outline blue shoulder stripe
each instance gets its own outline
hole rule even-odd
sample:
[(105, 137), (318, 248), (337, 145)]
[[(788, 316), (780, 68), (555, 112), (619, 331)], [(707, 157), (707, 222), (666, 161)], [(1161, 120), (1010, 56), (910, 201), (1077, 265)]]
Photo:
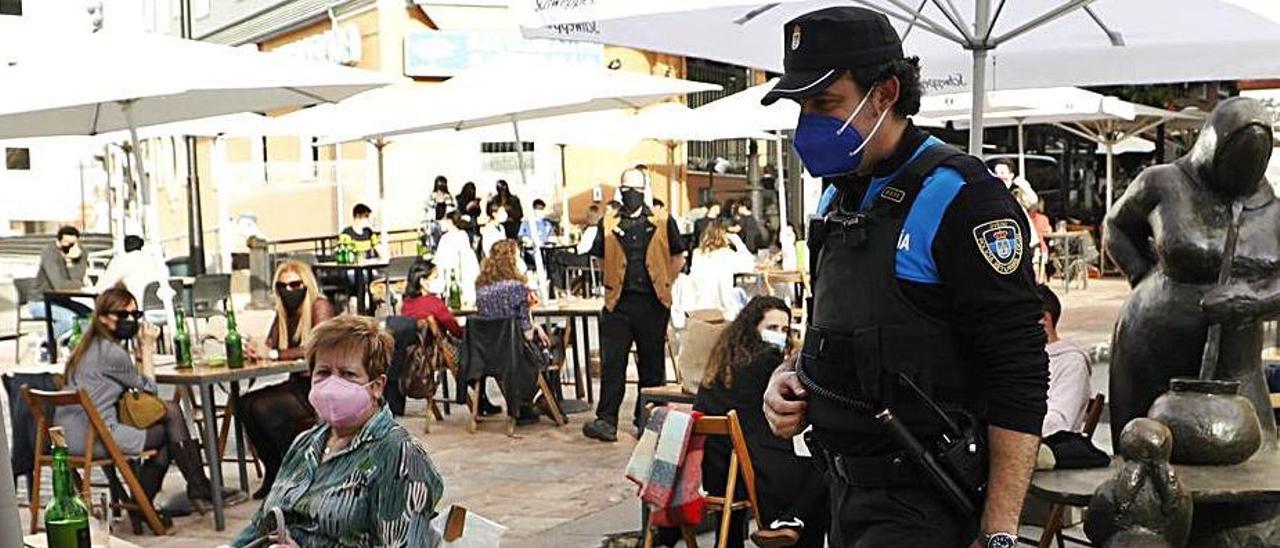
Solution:
[(921, 191), (906, 217), (895, 260), (895, 272), (898, 278), (919, 283), (940, 284), (941, 280), (932, 253), (933, 243), (944, 215), (966, 182), (961, 173), (956, 169), (944, 166), (936, 169), (925, 181)]

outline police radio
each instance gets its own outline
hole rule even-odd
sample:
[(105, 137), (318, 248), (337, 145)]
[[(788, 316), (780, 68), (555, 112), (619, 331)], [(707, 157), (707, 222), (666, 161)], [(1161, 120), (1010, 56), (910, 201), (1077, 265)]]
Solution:
[(944, 426), (944, 433), (927, 449), (887, 407), (875, 416), (899, 445), (923, 472), (932, 485), (939, 489), (960, 510), (967, 515), (978, 516), (986, 493), (988, 474), (988, 447), (979, 422), (967, 411), (958, 411), (954, 415), (946, 412), (906, 375), (899, 372), (898, 381), (909, 389)]

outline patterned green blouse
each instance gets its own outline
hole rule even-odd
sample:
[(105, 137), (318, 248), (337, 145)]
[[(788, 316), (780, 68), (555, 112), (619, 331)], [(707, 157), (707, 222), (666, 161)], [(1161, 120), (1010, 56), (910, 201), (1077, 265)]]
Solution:
[(418, 547), (435, 545), (429, 523), (434, 516), (444, 488), (442, 480), (426, 453), (393, 418), (385, 404), (369, 421), (346, 448), (326, 461), (321, 461), (330, 427), (323, 422), (298, 436), (286, 455), (276, 480), (262, 507), (253, 516), (250, 523), (230, 544), (240, 547), (259, 537), (259, 528), (265, 514), (263, 509), (281, 508), (292, 539), (301, 547)]

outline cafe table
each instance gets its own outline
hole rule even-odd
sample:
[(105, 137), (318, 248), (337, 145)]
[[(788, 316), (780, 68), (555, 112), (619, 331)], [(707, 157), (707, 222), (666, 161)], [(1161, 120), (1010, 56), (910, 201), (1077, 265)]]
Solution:
[[(599, 318), (604, 305), (604, 298), (570, 298), (541, 302), (530, 310), (533, 318), (564, 318), (571, 325), (580, 320), (582, 339), (582, 345), (580, 349), (575, 338), (572, 342), (575, 367), (574, 379), (575, 397), (580, 402), (585, 391), (587, 404), (594, 403), (594, 389), (591, 383), (589, 366), (590, 354), (590, 318)], [(451, 310), (454, 315), (460, 317), (475, 315), (477, 311), (474, 307)], [(565, 413), (580, 412), (583, 405), (567, 399)], [(579, 409), (579, 411), (570, 411), (570, 409)]]
[(370, 315), (371, 301), (369, 288), (376, 271), (387, 267), (389, 263), (384, 260), (363, 260), (352, 264), (345, 264), (334, 262), (319, 262), (312, 265), (312, 269), (318, 271), (337, 271), (344, 272), (349, 271), (353, 273), (353, 280), (358, 315)]
[[(305, 371), (306, 363), (302, 360), (247, 362), (242, 368), (234, 369), (224, 366), (207, 366), (198, 360), (195, 367), (180, 370), (173, 365), (155, 367), (155, 380), (157, 384), (164, 384), (200, 390), (200, 403), (203, 416), (203, 435), (210, 482), (215, 488), (211, 490), (216, 531), (225, 530), (224, 501), (219, 486), (223, 485), (222, 476), (222, 456), (219, 450), (214, 385), (229, 383), (229, 407), (234, 410), (240, 396), (240, 382), (261, 377)], [(241, 491), (249, 492), (243, 428), (239, 421), (233, 421)]]

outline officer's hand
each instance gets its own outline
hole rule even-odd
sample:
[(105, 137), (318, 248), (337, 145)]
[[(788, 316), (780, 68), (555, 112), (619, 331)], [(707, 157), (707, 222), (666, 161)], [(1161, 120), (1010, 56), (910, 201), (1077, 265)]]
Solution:
[(771, 377), (764, 396), (763, 411), (774, 434), (784, 438), (790, 438), (798, 434), (806, 428), (807, 424), (805, 417), (807, 392), (794, 373), (794, 358), (787, 361), (787, 366), (779, 368)]

